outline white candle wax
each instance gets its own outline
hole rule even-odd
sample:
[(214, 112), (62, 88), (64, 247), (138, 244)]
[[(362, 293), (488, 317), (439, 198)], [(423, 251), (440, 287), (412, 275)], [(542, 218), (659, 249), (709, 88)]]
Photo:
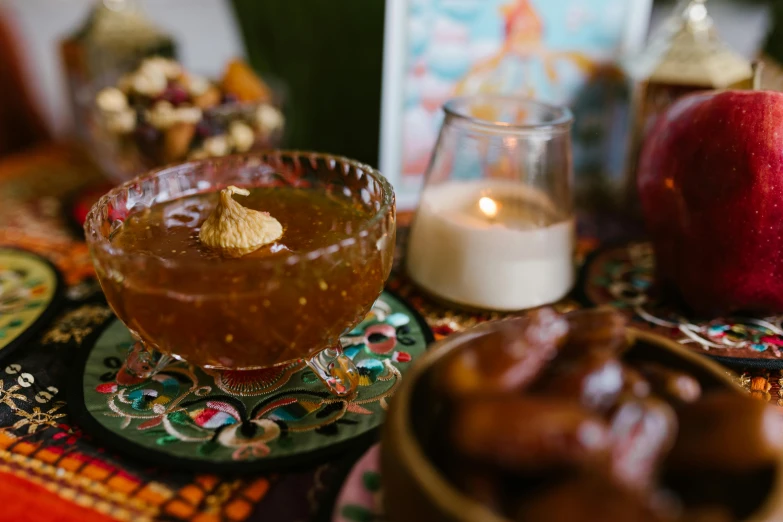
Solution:
[(412, 279), (427, 291), (455, 303), (473, 307), (503, 311), (521, 310), (555, 302), (565, 296), (574, 284), (574, 223), (572, 218), (556, 219), (557, 212), (543, 193), (515, 182), (479, 180), (468, 182), (451, 181), (425, 188), (408, 245), (407, 269)]

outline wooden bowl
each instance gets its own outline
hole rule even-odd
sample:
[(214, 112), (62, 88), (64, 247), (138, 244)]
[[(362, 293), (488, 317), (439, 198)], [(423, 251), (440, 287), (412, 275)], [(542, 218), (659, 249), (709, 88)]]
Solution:
[[(381, 449), (381, 460), (384, 506), (388, 519), (393, 522), (508, 522), (508, 520), (494, 513), (483, 505), (462, 494), (430, 461), (420, 442), (422, 426), (427, 426), (426, 417), (432, 413), (427, 407), (429, 397), (426, 377), (430, 369), (450, 353), (468, 344), (476, 338), (493, 333), (502, 321), (519, 321), (519, 317), (500, 321), (488, 322), (449, 337), (433, 345), (409, 372), (394, 397), (383, 430)], [(723, 388), (746, 393), (736, 382), (736, 376), (730, 371), (705, 357), (693, 353), (676, 342), (657, 335), (629, 328), (628, 332), (633, 343), (627, 354), (628, 359), (651, 361), (688, 372), (699, 380), (704, 390)], [(768, 496), (745, 522), (770, 522), (783, 520), (783, 454), (776, 465)]]

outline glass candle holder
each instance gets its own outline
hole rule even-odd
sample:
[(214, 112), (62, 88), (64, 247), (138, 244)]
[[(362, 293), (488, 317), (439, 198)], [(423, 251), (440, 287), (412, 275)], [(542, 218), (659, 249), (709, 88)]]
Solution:
[(574, 225), (572, 188), (573, 182), (570, 129), (573, 119), (569, 109), (513, 97), (481, 95), (450, 100), (444, 107), (445, 117), (423, 186), (419, 208), (412, 226), (407, 256), (407, 269), (412, 280), (427, 292), (450, 303), (472, 308), (505, 311), (521, 310), (556, 302), (567, 294), (574, 284)]

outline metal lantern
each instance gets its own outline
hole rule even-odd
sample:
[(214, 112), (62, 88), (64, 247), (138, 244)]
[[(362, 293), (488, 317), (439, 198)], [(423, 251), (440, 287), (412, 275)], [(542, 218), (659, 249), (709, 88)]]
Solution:
[(699, 91), (743, 87), (750, 87), (753, 75), (751, 63), (726, 46), (717, 34), (706, 7), (706, 0), (686, 0), (679, 3), (674, 14), (663, 26), (640, 56), (633, 57), (626, 69), (634, 82), (633, 105), (633, 128), (627, 172), (625, 197), (629, 208), (634, 208), (636, 199), (636, 170), (641, 147), (645, 136), (659, 115), (680, 97)]

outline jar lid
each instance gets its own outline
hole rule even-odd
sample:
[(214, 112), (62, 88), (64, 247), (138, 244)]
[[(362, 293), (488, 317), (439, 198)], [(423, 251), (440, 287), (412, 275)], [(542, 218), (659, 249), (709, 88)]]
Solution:
[(138, 0), (104, 0), (92, 10), (84, 25), (66, 40), (76, 42), (89, 42), (94, 45), (116, 48), (135, 48), (145, 45), (153, 45), (170, 38), (167, 34), (156, 26), (142, 11)]
[(701, 86), (711, 88), (724, 88), (752, 78), (751, 62), (730, 49), (719, 37), (706, 7), (706, 0), (687, 0), (680, 3), (672, 19), (667, 23), (640, 57), (634, 60), (635, 65), (628, 66), (632, 77), (640, 79), (646, 78), (652, 82), (681, 85)]

